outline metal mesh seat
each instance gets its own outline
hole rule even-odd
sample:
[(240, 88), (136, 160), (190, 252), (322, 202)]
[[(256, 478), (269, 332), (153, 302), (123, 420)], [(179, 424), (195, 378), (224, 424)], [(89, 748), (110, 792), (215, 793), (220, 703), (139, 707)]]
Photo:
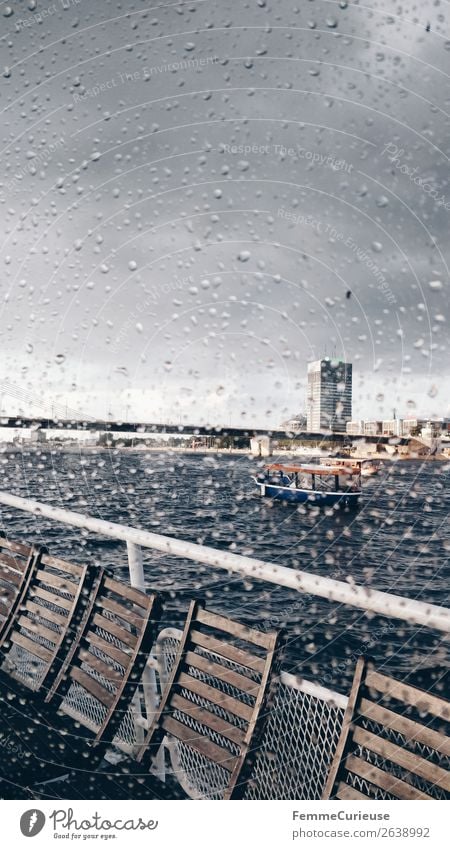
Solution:
[(361, 658), (357, 664), (352, 688), (340, 738), (324, 793), (322, 798), (387, 800), (396, 799), (421, 800), (450, 798), (450, 702), (446, 700), (377, 672), (372, 663)]
[[(243, 798), (250, 800), (305, 800), (320, 799), (326, 782), (335, 749), (338, 743), (347, 699), (339, 694), (313, 685), (301, 677), (282, 672), (274, 693), (273, 704), (259, 741), (257, 755), (247, 777)], [(198, 752), (181, 741), (168, 736), (166, 740), (170, 754), (171, 764), (175, 775), (190, 798), (221, 799), (228, 780), (227, 772), (206, 759)], [(159, 636), (157, 648), (161, 682), (166, 683), (176, 660), (182, 632), (167, 627)]]
[(87, 730), (94, 744), (111, 743), (128, 751), (136, 741), (134, 727), (130, 715), (132, 699), (139, 685), (155, 636), (162, 608), (159, 596), (146, 594), (114, 579), (102, 570), (96, 582), (78, 635), (46, 699), (57, 704), (59, 712)]
[(161, 699), (161, 703), (137, 759), (148, 763), (157, 752), (165, 735), (182, 743), (196, 763), (196, 770), (208, 798), (229, 798), (242, 796), (245, 786), (245, 777), (250, 767), (264, 723), (270, 710), (274, 687), (275, 670), (280, 660), (281, 639), (279, 633), (263, 633), (203, 609), (200, 603), (192, 601), (174, 664)]
[(50, 686), (59, 672), (63, 661), (75, 636), (88, 600), (96, 570), (88, 565), (72, 564), (41, 552), (33, 561), (27, 589), (16, 609), (16, 614), (9, 630), (7, 642), (3, 641), (3, 646), (8, 649), (4, 654), (2, 670), (33, 691)]
[(36, 559), (39, 555), (39, 548), (9, 540), (0, 535), (0, 646), (7, 637), (12, 625), (15, 614), (28, 587), (32, 572)]

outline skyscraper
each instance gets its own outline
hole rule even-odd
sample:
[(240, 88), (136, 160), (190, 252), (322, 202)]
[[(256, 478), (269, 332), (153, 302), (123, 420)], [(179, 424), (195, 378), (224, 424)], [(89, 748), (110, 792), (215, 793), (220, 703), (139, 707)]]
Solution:
[(352, 420), (352, 364), (346, 363), (340, 360), (325, 358), (308, 364), (307, 431), (312, 432), (320, 432), (326, 430), (341, 431), (346, 432), (346, 422)]

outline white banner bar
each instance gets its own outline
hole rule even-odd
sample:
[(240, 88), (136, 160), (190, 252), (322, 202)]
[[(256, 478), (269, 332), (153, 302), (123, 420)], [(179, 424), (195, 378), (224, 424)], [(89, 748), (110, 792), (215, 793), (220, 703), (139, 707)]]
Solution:
[(207, 802), (193, 803), (178, 801), (58, 801), (37, 801), (34, 807), (31, 801), (3, 801), (1, 805), (3, 846), (30, 846), (30, 838), (34, 848), (74, 845), (106, 845), (126, 849), (133, 846), (185, 849), (279, 849), (283, 847), (342, 847), (346, 849), (362, 847), (426, 847), (430, 849), (443, 849), (448, 846), (449, 801), (423, 802), (305, 802)]

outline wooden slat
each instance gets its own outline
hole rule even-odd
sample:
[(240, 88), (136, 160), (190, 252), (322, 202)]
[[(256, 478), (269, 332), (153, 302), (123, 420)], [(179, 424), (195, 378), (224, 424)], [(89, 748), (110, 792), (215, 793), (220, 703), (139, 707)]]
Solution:
[(119, 596), (125, 598), (144, 609), (146, 609), (151, 605), (152, 595), (147, 595), (143, 592), (135, 589), (114, 579), (107, 577), (104, 582), (105, 588)]
[(438, 732), (408, 718), (398, 714), (391, 710), (369, 700), (363, 698), (358, 709), (358, 713), (380, 724), (384, 727), (389, 728), (402, 734), (409, 740), (419, 742), (434, 749), (444, 755), (450, 756), (450, 738)]
[(100, 649), (103, 653), (117, 661), (121, 665), (128, 669), (132, 655), (125, 653), (115, 646), (98, 635), (90, 631), (83, 636), (83, 639)]
[(23, 559), (18, 559), (11, 555), (6, 553), (1, 552), (0, 555), (0, 571), (3, 566), (8, 568), (17, 573), (22, 577), (26, 569), (27, 565), (27, 561)]
[(252, 670), (263, 673), (265, 665), (265, 660), (251, 653), (209, 635), (204, 634), (193, 628), (189, 635), (189, 640), (196, 645), (218, 653), (224, 657)]
[(194, 749), (211, 761), (219, 765), (226, 770), (231, 773), (234, 767), (236, 761), (236, 757), (232, 755), (225, 749), (223, 749), (208, 739), (199, 735), (195, 730), (189, 728), (171, 717), (166, 716), (163, 720), (163, 726), (166, 731), (177, 739), (180, 740)]
[(137, 639), (135, 635), (111, 620), (99, 614), (95, 614), (92, 621), (92, 624), (100, 627), (116, 637), (122, 642), (131, 648), (132, 648), (136, 645)]
[(146, 619), (146, 615), (141, 615), (134, 609), (128, 608), (107, 596), (103, 595), (101, 599), (101, 607), (113, 613), (125, 621), (126, 621), (133, 625), (136, 629), (141, 630), (143, 623)]
[(73, 601), (69, 599), (65, 599), (58, 595), (50, 592), (46, 590), (39, 586), (32, 586), (30, 589), (30, 593), (35, 597), (41, 598), (49, 602), (54, 604), (63, 609), (67, 611), (71, 611), (73, 606)]
[(0, 549), (6, 549), (14, 552), (21, 555), (26, 558), (28, 558), (32, 551), (32, 546), (14, 541), (8, 539), (4, 537), (0, 537)]
[(35, 579), (40, 581), (44, 584), (58, 588), (67, 593), (74, 595), (78, 589), (79, 583), (69, 580), (69, 578), (56, 575), (50, 571), (44, 570), (38, 570), (35, 576)]
[(80, 649), (77, 655), (77, 664), (86, 663), (94, 670), (116, 685), (122, 682), (123, 676), (121, 672), (94, 655), (86, 649)]
[(27, 629), (31, 633), (39, 635), (49, 640), (55, 644), (59, 642), (61, 634), (55, 632), (39, 623), (33, 622), (33, 620), (24, 615), (19, 617), (17, 625)]
[(115, 694), (111, 693), (107, 690), (97, 681), (78, 667), (72, 667), (69, 672), (70, 677), (79, 684), (105, 706), (109, 708), (111, 707), (115, 700)]
[(325, 787), (322, 794), (322, 800), (327, 800), (331, 798), (332, 792), (341, 769), (341, 764), (348, 742), (348, 738), (351, 726), (351, 722), (357, 700), (365, 666), (365, 662), (364, 658), (359, 658), (357, 662), (353, 679), (351, 690), (345, 711), (339, 739), (334, 753)]
[(0, 598), (7, 599), (11, 601), (17, 598), (18, 594), (17, 589), (11, 586), (7, 587), (0, 586)]
[(86, 570), (86, 566), (82, 566), (68, 562), (59, 558), (44, 553), (41, 558), (41, 563), (68, 573), (80, 577)]
[(16, 587), (20, 587), (24, 579), (24, 575), (16, 570), (13, 569), (9, 566), (0, 564), (0, 580), (15, 586)]
[(427, 712), (446, 720), (450, 721), (450, 702), (407, 684), (395, 680), (374, 671), (371, 671), (367, 674), (365, 683), (367, 687), (389, 696), (410, 705), (417, 707), (419, 711)]
[(203, 671), (209, 675), (225, 682), (251, 696), (255, 697), (260, 687), (259, 683), (227, 668), (212, 660), (192, 651), (187, 651), (184, 661), (186, 666), (192, 666)]
[(245, 732), (232, 724), (206, 709), (188, 700), (174, 692), (170, 701), (170, 708), (179, 710), (225, 737), (238, 745), (242, 744), (245, 736)]
[(180, 687), (184, 687), (190, 691), (207, 699), (233, 714), (245, 720), (250, 721), (253, 715), (253, 708), (241, 702), (233, 697), (220, 692), (214, 688), (182, 672), (177, 680)]
[(47, 663), (51, 662), (53, 657), (53, 653), (43, 646), (37, 644), (22, 634), (14, 632), (10, 637), (11, 642), (15, 643), (25, 649), (30, 653)]
[(433, 798), (424, 792), (417, 789), (408, 783), (355, 756), (351, 755), (346, 758), (346, 767), (348, 771), (358, 775), (376, 786), (390, 793), (400, 799), (409, 800), (427, 800)]
[(376, 753), (411, 772), (440, 787), (450, 791), (450, 773), (440, 767), (429, 762), (423, 758), (408, 751), (370, 732), (356, 726), (353, 731), (353, 741)]
[(59, 625), (63, 627), (65, 623), (68, 623), (68, 618), (66, 614), (51, 610), (43, 606), (32, 601), (28, 601), (23, 605), (23, 609), (32, 613), (38, 615), (44, 619)]
[(10, 606), (5, 604), (0, 595), (0, 616), (4, 616), (5, 619), (8, 618), (10, 611)]
[(364, 794), (355, 788), (342, 782), (340, 782), (336, 793), (336, 797), (341, 800), (362, 800), (366, 801), (372, 798)]
[(197, 621), (209, 626), (217, 629), (236, 637), (244, 641), (270, 649), (274, 646), (275, 635), (270, 632), (266, 634), (255, 630), (215, 613), (199, 608), (196, 617)]

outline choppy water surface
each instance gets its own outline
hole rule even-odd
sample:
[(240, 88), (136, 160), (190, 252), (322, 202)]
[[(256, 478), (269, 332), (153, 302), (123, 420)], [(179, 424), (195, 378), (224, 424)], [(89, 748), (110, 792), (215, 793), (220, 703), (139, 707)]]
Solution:
[[(450, 533), (448, 522), (450, 464), (405, 462), (384, 465), (382, 474), (367, 481), (362, 505), (357, 512), (327, 511), (274, 504), (258, 497), (249, 477), (257, 462), (245, 456), (103, 451), (78, 452), (22, 451), (1, 454), (4, 490), (105, 519), (252, 556), (287, 566), (439, 604), (448, 604)], [(357, 657), (364, 652), (391, 671), (441, 689), (442, 673), (449, 665), (449, 645), (437, 634), (393, 620), (371, 617), (349, 608), (253, 580), (243, 580), (198, 564), (149, 552), (146, 556), (147, 585), (171, 593), (165, 616), (166, 624), (180, 625), (190, 597), (202, 596), (211, 608), (264, 628), (285, 627), (288, 634), (288, 654), (284, 666), (337, 689), (347, 691)], [(10, 537), (31, 539), (47, 545), (53, 553), (79, 560), (88, 557), (126, 574), (127, 565), (125, 545), (2, 507), (2, 528)]]

